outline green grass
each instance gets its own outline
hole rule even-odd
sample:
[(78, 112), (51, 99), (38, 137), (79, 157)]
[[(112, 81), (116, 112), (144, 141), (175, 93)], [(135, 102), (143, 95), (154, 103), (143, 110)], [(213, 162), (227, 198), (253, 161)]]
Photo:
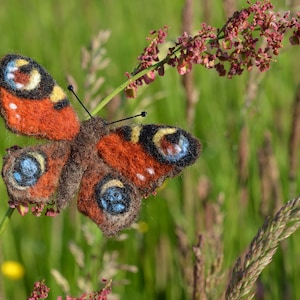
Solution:
[[(78, 213), (75, 199), (68, 209), (56, 218), (41, 217), (37, 218), (29, 214), (24, 217), (15, 212), (6, 230), (0, 238), (0, 264), (9, 260), (17, 261), (25, 267), (25, 277), (15, 281), (0, 274), (0, 299), (25, 299), (31, 293), (34, 282), (43, 279), (51, 289), (49, 300), (61, 295), (79, 296), (85, 290), (94, 291), (102, 289), (101, 278), (113, 279), (113, 293), (118, 295), (120, 299), (190, 299), (191, 277), (194, 258), (192, 248), (200, 233), (204, 236), (205, 278), (209, 278), (209, 267), (222, 252), (224, 261), (222, 269), (225, 273), (249, 244), (266, 217), (259, 212), (262, 198), (257, 153), (263, 144), (265, 133), (270, 132), (272, 149), (278, 170), (281, 205), (299, 194), (299, 177), (296, 178), (295, 191), (291, 194), (291, 183), (289, 179), (288, 150), (294, 100), (299, 77), (299, 48), (286, 47), (268, 72), (264, 73), (256, 97), (245, 111), (246, 88), (250, 78), (248, 73), (230, 80), (219, 77), (215, 72), (194, 66), (195, 85), (200, 93), (199, 100), (195, 109), (195, 119), (192, 125), (194, 133), (203, 143), (203, 152), (198, 162), (177, 178), (167, 182), (157, 195), (144, 201), (139, 220), (145, 222), (148, 228), (144, 234), (134, 229), (124, 231), (123, 240), (106, 239), (92, 222)], [(84, 86), (85, 73), (80, 66), (80, 51), (100, 29), (111, 29), (111, 37), (105, 46), (110, 62), (109, 66), (100, 73), (106, 79), (100, 93), (104, 95), (125, 81), (124, 71), (130, 71), (136, 66), (136, 58), (146, 45), (145, 38), (151, 30), (167, 25), (171, 26), (170, 37), (174, 38), (180, 34), (182, 0), (72, 1), (29, 1), (3, 0), (0, 13), (1, 42), (0, 55), (13, 52), (32, 57), (47, 69), (63, 88), (67, 83), (64, 75), (70, 73), (77, 80), (80, 96), (85, 93)], [(185, 97), (179, 76), (174, 69), (168, 69), (165, 76), (140, 91), (137, 99), (122, 99), (114, 115), (105, 110), (99, 113), (114, 120), (145, 109), (150, 113), (144, 123), (167, 123), (189, 129), (185, 113)], [(264, 271), (259, 280), (264, 292), (264, 299), (300, 299), (299, 233), (296, 232), (291, 238), (282, 243), (272, 262)], [(239, 181), (238, 160), (240, 133), (244, 124), (248, 131), (247, 147), (249, 154), (247, 162), (247, 181), (243, 184)], [(31, 138), (17, 136), (7, 131), (1, 119), (0, 124), (0, 152), (3, 157), (6, 148), (16, 144), (26, 146), (37, 142)], [(226, 19), (223, 14), (222, 1), (211, 1), (211, 26), (221, 26)], [(7, 211), (7, 197), (5, 185), (0, 181), (0, 219)], [(55, 268), (67, 279), (70, 289), (65, 292), (51, 273)], [(209, 182), (210, 188), (205, 199), (198, 197), (199, 180), (204, 178)], [(194, 28), (203, 21), (203, 8), (195, 2)], [(70, 251), (70, 243), (75, 243), (84, 256), (82, 266)], [(274, 215), (278, 207), (273, 210), (274, 194), (266, 201), (270, 208), (267, 214)], [(186, 237), (186, 249), (176, 233), (179, 226)], [(242, 201), (242, 189), (247, 192), (247, 201)], [(75, 102), (79, 115), (84, 119), (84, 113)], [(92, 241), (87, 240), (83, 228), (91, 235)], [(246, 6), (245, 1), (239, 1), (239, 8)], [(219, 299), (212, 292), (211, 299)]]

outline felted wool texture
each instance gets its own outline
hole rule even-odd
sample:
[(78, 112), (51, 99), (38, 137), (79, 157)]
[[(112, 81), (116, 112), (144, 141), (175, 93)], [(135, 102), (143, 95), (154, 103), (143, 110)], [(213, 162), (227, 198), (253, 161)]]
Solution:
[(174, 168), (172, 165), (162, 164), (148, 153), (140, 143), (135, 144), (129, 141), (124, 140), (122, 136), (116, 132), (112, 132), (101, 139), (97, 145), (100, 155), (106, 163), (116, 170), (120, 172), (123, 176), (127, 178), (140, 189), (144, 197), (148, 196), (151, 193), (160, 185), (161, 185), (165, 178)]
[[(141, 144), (144, 148), (144, 150), (157, 160), (163, 164), (170, 164), (176, 166), (180, 170), (194, 163), (199, 156), (201, 151), (201, 145), (198, 139), (182, 129), (173, 126), (152, 124), (140, 126), (125, 126), (117, 128), (116, 131), (126, 141)], [(183, 157), (176, 160), (176, 148), (179, 144), (182, 137), (186, 138), (189, 145), (186, 153)], [(170, 159), (168, 151), (174, 152), (174, 160)]]
[[(36, 203), (49, 203), (56, 190), (61, 171), (67, 160), (70, 153), (70, 143), (62, 141), (58, 142), (53, 142), (42, 145), (39, 145), (9, 152), (4, 158), (4, 162), (2, 170), (2, 176), (6, 186), (10, 200), (11, 200), (15, 203), (25, 204)], [(42, 175), (34, 186), (23, 187), (19, 187), (13, 177), (12, 173), (16, 159), (23, 154), (29, 152), (35, 152), (42, 153), (45, 158), (46, 164), (44, 173)]]
[[(120, 176), (116, 170), (107, 164), (99, 155), (96, 144), (108, 135), (110, 131), (104, 120), (98, 117), (95, 117), (90, 120), (83, 122), (79, 133), (73, 143), (71, 157), (73, 160), (85, 167), (78, 196), (78, 210), (90, 218), (100, 227), (104, 234), (109, 236), (115, 234), (122, 229), (130, 225), (136, 218), (138, 214), (142, 195), (138, 193), (137, 188), (126, 179), (121, 176), (123, 182), (130, 186), (131, 196), (130, 207), (127, 212), (117, 215), (112, 215), (102, 210), (97, 203), (95, 195), (95, 190), (96, 184), (100, 181), (102, 177), (108, 174), (112, 174), (116, 178), (120, 179)], [(115, 155), (113, 151), (111, 155)]]
[(58, 212), (66, 208), (71, 200), (73, 199), (79, 188), (82, 178), (84, 171), (83, 166), (79, 165), (73, 161), (69, 158), (66, 164), (63, 169), (59, 178), (59, 182), (56, 197), (56, 205)]
[(83, 174), (88, 167), (99, 168), (98, 153), (97, 154), (96, 144), (108, 130), (103, 120), (97, 116), (92, 119), (82, 122), (79, 133), (74, 139), (71, 144), (71, 152), (68, 160), (66, 164), (63, 168), (58, 187), (56, 201), (58, 210), (63, 210), (74, 197), (79, 188)]
[(30, 135), (53, 140), (72, 140), (79, 131), (80, 125), (76, 114), (72, 107), (68, 106), (57, 111), (53, 106), (53, 102), (48, 98), (37, 100), (30, 100), (23, 98), (18, 98), (2, 87), (0, 91), (1, 113), (5, 120), (7, 128), (18, 134)]
[[(71, 143), (71, 152), (68, 161), (64, 167), (59, 180), (59, 184), (57, 192), (57, 206), (58, 210), (64, 209), (76, 193), (80, 184), (78, 199), (78, 210), (90, 218), (101, 228), (105, 235), (111, 235), (115, 234), (120, 230), (130, 225), (136, 218), (139, 210), (142, 195), (138, 191), (135, 186), (126, 179), (122, 177), (112, 168), (103, 161), (99, 155), (96, 146), (99, 140), (103, 139), (109, 133), (109, 129), (104, 120), (98, 117), (95, 117), (87, 121), (83, 121), (79, 133)], [(121, 180), (128, 186), (127, 191), (130, 192), (130, 206), (127, 212), (117, 215), (112, 215), (102, 210), (98, 204), (95, 195), (95, 187), (102, 177), (108, 174), (112, 174), (116, 178)]]
[[(192, 136), (192, 135), (180, 128), (170, 126), (150, 124), (142, 127), (141, 133), (140, 134), (139, 141), (150, 154), (162, 163), (171, 164), (175, 166), (179, 170), (181, 170), (187, 166), (193, 164), (199, 156), (201, 151), (201, 145), (198, 139)], [(180, 136), (184, 136), (188, 141), (189, 145), (188, 150), (185, 156), (180, 159), (172, 161), (166, 156), (162, 155), (160, 151), (164, 151), (167, 149), (164, 149), (168, 144), (176, 146), (179, 142)], [(169, 129), (174, 130), (174, 134), (162, 134), (160, 138), (159, 145), (155, 145), (153, 139), (155, 135), (160, 133), (160, 130), (164, 130), (164, 129), (168, 130)]]
[[(8, 54), (2, 58), (0, 64), (0, 86), (1, 86), (8, 90), (17, 97), (22, 98), (40, 100), (49, 97), (56, 83), (50, 74), (40, 65), (36, 62), (30, 58), (16, 54)], [(15, 79), (13, 80), (21, 83), (25, 85), (30, 81), (31, 75), (31, 70), (36, 70), (40, 75), (40, 80), (39, 84), (35, 88), (29, 89), (19, 89), (12, 87), (10, 83), (7, 82), (7, 78), (5, 78), (6, 72), (8, 70), (5, 70), (8, 64), (18, 60), (23, 60), (29, 62), (25, 65), (21, 66), (18, 70), (14, 71)]]
[[(135, 221), (140, 210), (142, 196), (139, 193), (135, 186), (119, 175), (102, 162), (103, 166), (99, 168), (88, 168), (84, 174), (78, 196), (78, 210), (89, 217), (96, 223), (106, 236), (110, 236), (114, 235), (131, 224)], [(126, 189), (126, 193), (129, 195), (130, 201), (128, 210), (125, 212), (120, 214), (114, 215), (102, 210), (96, 200), (95, 187), (107, 173), (112, 177), (122, 181)], [(99, 159), (99, 167), (101, 163)]]
[(71, 159), (79, 164), (82, 164), (87, 166), (91, 164), (90, 160), (98, 156), (96, 145), (109, 131), (108, 127), (103, 119), (99, 117), (94, 117), (86, 121), (83, 121), (81, 124), (80, 130), (78, 134), (72, 142), (71, 150), (72, 149), (71, 155)]
[(14, 54), (8, 54), (0, 61), (0, 111), (6, 123), (7, 128), (18, 134), (30, 135), (53, 140), (72, 140), (79, 130), (80, 125), (76, 113), (70, 105), (63, 90), (59, 87), (49, 73), (37, 63), (30, 58)]

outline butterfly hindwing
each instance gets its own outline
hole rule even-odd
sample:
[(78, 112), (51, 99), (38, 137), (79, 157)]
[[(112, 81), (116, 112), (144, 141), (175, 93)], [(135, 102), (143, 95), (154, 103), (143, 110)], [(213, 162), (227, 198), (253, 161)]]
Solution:
[(135, 186), (131, 184), (128, 180), (106, 167), (102, 168), (91, 168), (86, 171), (82, 179), (80, 190), (78, 196), (78, 208), (80, 212), (86, 215), (96, 223), (106, 236), (110, 236), (131, 225), (136, 218), (139, 212), (141, 204), (141, 195)]
[(60, 141), (24, 148), (11, 148), (4, 158), (4, 162), (2, 170), (2, 176), (7, 188), (10, 199), (15, 205), (21, 204), (40, 203), (49, 203), (52, 197), (56, 191), (59, 179), (62, 169), (66, 162), (70, 154), (70, 143), (65, 141)]
[(19, 134), (30, 135), (53, 140), (72, 140), (79, 130), (80, 124), (74, 110), (71, 106), (64, 92), (56, 83), (49, 73), (48, 73), (37, 63), (28, 57), (12, 54), (8, 54), (1, 60), (0, 67), (0, 110), (8, 128), (14, 132)]

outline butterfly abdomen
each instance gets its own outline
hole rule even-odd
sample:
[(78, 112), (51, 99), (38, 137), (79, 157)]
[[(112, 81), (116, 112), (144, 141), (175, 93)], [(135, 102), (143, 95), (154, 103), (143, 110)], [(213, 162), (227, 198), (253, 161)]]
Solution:
[(84, 173), (90, 166), (94, 169), (100, 168), (105, 172), (105, 166), (99, 157), (96, 147), (97, 142), (108, 132), (107, 128), (103, 119), (99, 117), (93, 117), (92, 119), (82, 122), (79, 132), (72, 142), (71, 145), (71, 152), (68, 160), (62, 171), (59, 182), (56, 201), (58, 210), (63, 210), (74, 197), (78, 190)]

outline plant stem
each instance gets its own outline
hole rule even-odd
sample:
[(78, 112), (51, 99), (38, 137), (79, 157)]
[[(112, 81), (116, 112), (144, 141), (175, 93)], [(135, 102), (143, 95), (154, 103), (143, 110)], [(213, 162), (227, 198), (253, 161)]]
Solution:
[(0, 236), (1, 236), (9, 222), (11, 216), (15, 209), (10, 207), (9, 207), (6, 212), (6, 213), (3, 218), (0, 224)]
[(92, 111), (92, 115), (96, 115), (99, 111), (111, 101), (113, 97), (114, 97), (128, 86), (131, 82), (136, 80), (146, 74), (150, 71), (156, 69), (159, 65), (163, 64), (165, 60), (163, 60), (143, 70), (136, 74), (118, 87), (103, 99), (97, 107)]

